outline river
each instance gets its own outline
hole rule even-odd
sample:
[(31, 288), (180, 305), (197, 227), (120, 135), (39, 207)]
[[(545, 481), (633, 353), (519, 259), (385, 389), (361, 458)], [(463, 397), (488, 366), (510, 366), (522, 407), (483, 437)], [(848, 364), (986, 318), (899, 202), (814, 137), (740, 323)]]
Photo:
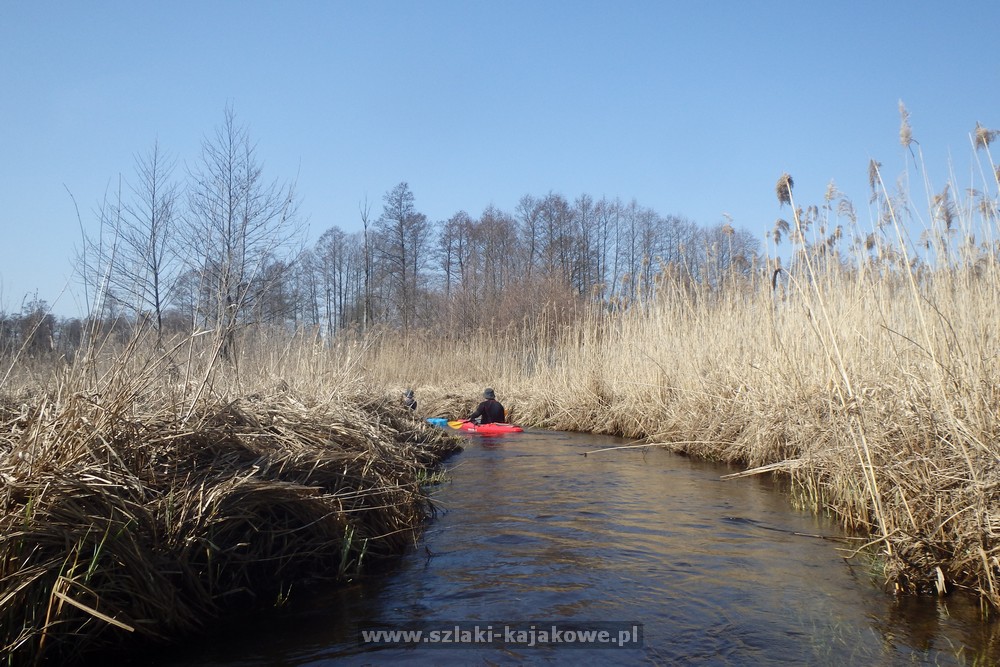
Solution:
[[(602, 436), (531, 430), (499, 438), (468, 435), (465, 451), (448, 461), (448, 479), (433, 491), (440, 510), (413, 551), (387, 572), (335, 590), (292, 590), (289, 605), (243, 620), (146, 661), (164, 667), (200, 666), (319, 665), (704, 664), (708, 665), (785, 664), (996, 664), (1000, 658), (996, 629), (979, 621), (977, 603), (964, 597), (895, 599), (861, 561), (846, 561), (842, 555), (856, 545), (830, 520), (792, 509), (785, 492), (765, 477), (721, 480), (732, 469), (683, 457), (655, 448), (583, 453), (626, 443)], [(490, 640), (486, 628), (501, 638), (495, 643), (402, 646), (362, 642), (359, 629), (422, 630), (422, 638)], [(567, 642), (603, 628), (624, 645), (580, 648)], [(533, 628), (537, 639), (558, 639), (559, 643), (527, 646)]]

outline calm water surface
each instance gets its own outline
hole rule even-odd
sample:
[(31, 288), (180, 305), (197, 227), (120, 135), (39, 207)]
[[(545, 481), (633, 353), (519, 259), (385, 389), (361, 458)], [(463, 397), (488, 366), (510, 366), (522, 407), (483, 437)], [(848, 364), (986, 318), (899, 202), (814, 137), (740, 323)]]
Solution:
[[(450, 478), (434, 492), (441, 511), (413, 552), (388, 572), (334, 591), (293, 591), (291, 604), (154, 658), (160, 667), (281, 665), (524, 664), (840, 664), (998, 664), (995, 630), (980, 624), (975, 604), (959, 598), (897, 600), (885, 593), (859, 563), (847, 563), (841, 553), (852, 546), (832, 522), (790, 509), (787, 498), (764, 479), (720, 480), (729, 468), (694, 461), (655, 449), (582, 453), (624, 443), (608, 437), (536, 431), (499, 438), (469, 435), (466, 451), (449, 460)], [(379, 647), (359, 642), (358, 626), (449, 627), (455, 623), (579, 624), (612, 621), (643, 625), (642, 647), (574, 650), (564, 647)]]

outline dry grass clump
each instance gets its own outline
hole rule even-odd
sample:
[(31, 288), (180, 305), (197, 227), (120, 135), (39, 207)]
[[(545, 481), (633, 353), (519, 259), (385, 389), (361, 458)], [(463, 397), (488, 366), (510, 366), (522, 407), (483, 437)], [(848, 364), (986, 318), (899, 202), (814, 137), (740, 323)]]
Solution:
[(0, 618), (2, 652), (9, 664), (29, 664), (43, 657), (64, 663), (89, 650), (131, 642), (170, 639), (200, 626), (236, 602), (270, 604), (306, 579), (342, 580), (405, 550), (433, 508), (419, 485), (424, 471), (458, 449), (455, 441), (409, 417), (391, 400), (356, 397), (347, 403), (305, 403), (287, 392), (226, 402), (205, 398), (198, 401), (190, 419), (178, 405), (162, 404), (154, 410), (150, 396), (117, 401), (115, 395), (60, 392), (31, 404), (0, 401)]

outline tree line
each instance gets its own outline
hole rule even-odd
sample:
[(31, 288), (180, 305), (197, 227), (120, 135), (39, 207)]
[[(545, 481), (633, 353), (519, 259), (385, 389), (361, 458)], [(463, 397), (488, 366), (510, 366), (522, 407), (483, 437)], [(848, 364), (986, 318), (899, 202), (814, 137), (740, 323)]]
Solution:
[[(136, 156), (132, 175), (122, 178), (94, 211), (97, 227), (85, 233), (75, 262), (85, 291), (89, 322), (125, 321), (157, 332), (212, 330), (218, 336), (220, 355), (229, 355), (237, 329), (252, 324), (316, 328), (322, 335), (381, 326), (407, 333), (419, 329), (459, 336), (487, 327), (504, 327), (544, 308), (590, 302), (618, 308), (648, 297), (666, 274), (687, 283), (722, 287), (726, 276), (748, 274), (760, 263), (760, 242), (749, 233), (724, 222), (707, 228), (678, 216), (661, 214), (636, 202), (580, 195), (571, 201), (559, 193), (523, 196), (511, 212), (490, 205), (477, 217), (460, 210), (446, 220), (434, 221), (418, 210), (415, 194), (405, 181), (385, 192), (378, 212), (366, 201), (359, 206), (360, 230), (351, 232), (334, 225), (307, 247), (294, 183), (267, 179), (248, 128), (227, 107), (222, 123), (202, 142), (200, 156), (182, 169), (156, 142), (148, 152)], [(0, 343), (7, 350), (27, 334), (7, 325), (8, 338)], [(38, 299), (23, 316), (38, 319)]]
[(650, 296), (660, 278), (669, 273), (689, 284), (722, 285), (723, 278), (735, 274), (748, 275), (760, 261), (760, 243), (748, 233), (723, 223), (709, 229), (677, 216), (664, 216), (635, 202), (581, 195), (572, 201), (557, 193), (523, 196), (512, 213), (489, 205), (477, 218), (462, 210), (445, 220), (434, 224), (415, 208), (413, 193), (404, 181), (384, 195), (382, 215), (360, 232), (351, 234), (333, 226), (303, 255), (301, 285), (308, 286), (303, 295), (330, 295), (320, 299), (306, 298), (301, 320), (331, 330), (380, 322), (402, 329), (440, 330), (446, 334), (462, 335), (487, 327), (502, 327), (550, 305), (589, 302), (619, 307)]

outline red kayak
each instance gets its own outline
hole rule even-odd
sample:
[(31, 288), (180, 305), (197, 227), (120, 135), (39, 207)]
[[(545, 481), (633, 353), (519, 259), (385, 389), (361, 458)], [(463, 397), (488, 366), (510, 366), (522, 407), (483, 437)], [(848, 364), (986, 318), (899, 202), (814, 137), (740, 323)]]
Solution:
[(485, 424), (477, 424), (471, 421), (464, 420), (460, 421), (448, 421), (449, 426), (460, 430), (487, 435), (498, 435), (510, 433), (523, 432), (522, 428), (514, 424), (497, 422)]

